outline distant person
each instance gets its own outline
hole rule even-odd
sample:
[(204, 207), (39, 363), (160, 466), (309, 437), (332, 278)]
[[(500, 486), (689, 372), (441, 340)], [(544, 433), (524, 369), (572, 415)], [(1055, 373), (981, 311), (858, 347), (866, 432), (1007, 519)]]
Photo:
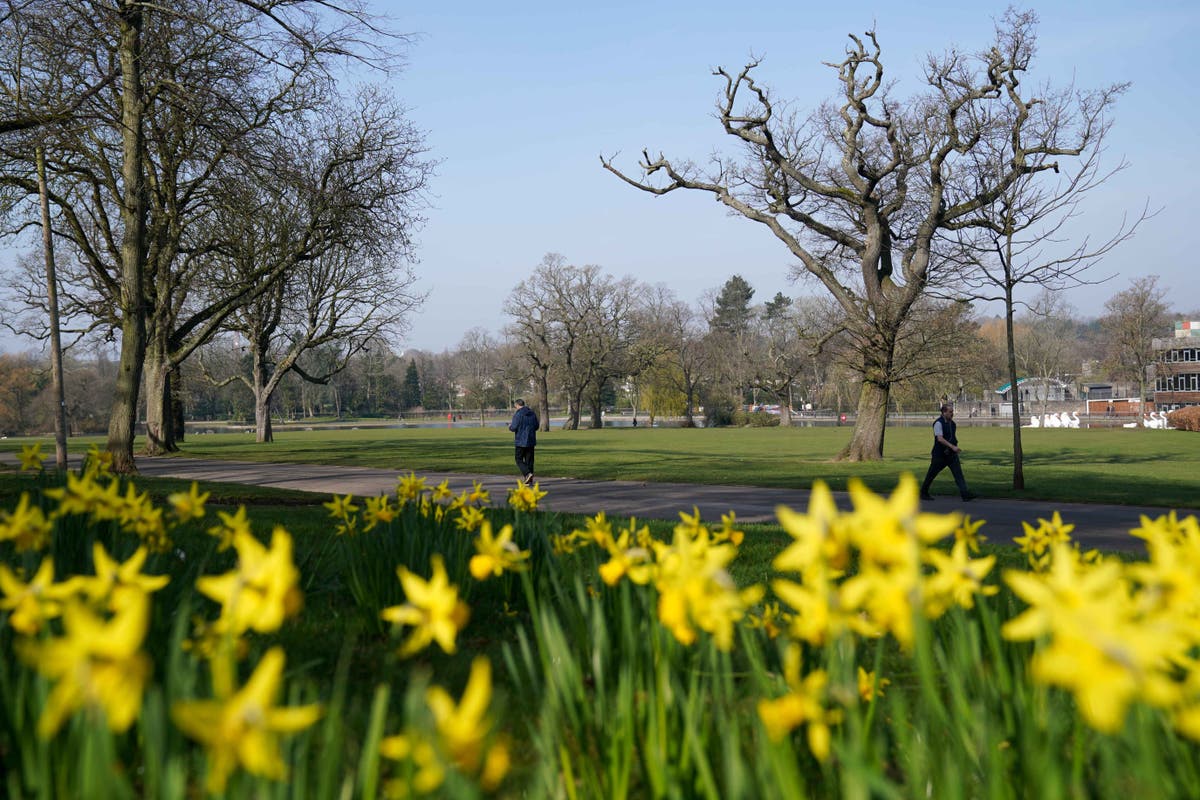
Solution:
[(516, 410), (508, 429), (514, 433), (515, 455), (516, 464), (521, 473), (523, 482), (528, 486), (532, 486), (534, 482), (534, 458), (536, 443), (536, 433), (540, 425), (538, 417), (534, 411), (527, 407), (523, 399), (516, 399), (515, 404)]
[(637, 416), (635, 416), (632, 421), (632, 425), (635, 429), (638, 425), (638, 421), (636, 417)]
[(962, 471), (959, 457), (960, 451), (956, 434), (956, 425), (953, 419), (954, 412), (952, 405), (944, 404), (940, 407), (941, 414), (933, 424), (934, 442), (931, 454), (931, 462), (920, 491), (920, 499), (930, 501), (934, 499), (929, 492), (933, 480), (944, 468), (949, 467), (963, 500), (970, 501), (978, 496), (967, 487)]

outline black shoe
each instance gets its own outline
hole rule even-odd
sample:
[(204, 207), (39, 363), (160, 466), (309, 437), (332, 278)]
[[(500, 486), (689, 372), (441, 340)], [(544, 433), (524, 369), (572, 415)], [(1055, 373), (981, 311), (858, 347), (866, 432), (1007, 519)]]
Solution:
[(925, 501), (932, 501), (935, 499), (933, 496), (926, 493), (920, 495), (920, 500)]
[(972, 492), (968, 492), (962, 496), (962, 500), (965, 502), (973, 500), (978, 498), (980, 496), (977, 494)]

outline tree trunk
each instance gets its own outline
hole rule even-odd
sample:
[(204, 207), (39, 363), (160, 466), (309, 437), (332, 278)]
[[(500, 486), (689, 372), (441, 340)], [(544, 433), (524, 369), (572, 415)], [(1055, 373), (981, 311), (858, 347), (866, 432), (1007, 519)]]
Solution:
[(696, 427), (694, 419), (695, 399), (695, 383), (687, 379), (685, 374), (685, 383), (687, 387), (685, 394), (685, 401), (686, 399), (684, 418), (684, 427), (688, 428), (692, 428)]
[(256, 443), (263, 443), (273, 442), (273, 432), (270, 411), (271, 392), (260, 386), (256, 386), (255, 401)]
[(165, 342), (157, 341), (158, 336), (151, 336), (146, 349), (144, 372), (146, 399), (146, 441), (141, 451), (144, 455), (161, 455), (179, 450), (175, 440), (170, 400), (170, 378), (172, 370), (165, 353)]
[(121, 249), (121, 353), (110, 421), (107, 448), (112, 457), (112, 470), (120, 475), (137, 473), (133, 453), (136, 416), (145, 349), (144, 273), (145, 269), (145, 201), (142, 163), (143, 151), (142, 91), (140, 71), (141, 45), (140, 36), (143, 24), (143, 5), (123, 1), (119, 17), (120, 36), (119, 55), (122, 77), (121, 97), (122, 119), (122, 175), (124, 190), (120, 211), (123, 230)]
[(273, 375), (267, 375), (267, 368), (264, 357), (256, 352), (252, 366), (253, 380), (253, 393), (255, 400), (255, 413), (256, 443), (267, 443), (273, 441), (273, 433), (270, 412), (271, 400), (276, 384)]
[(1023, 455), (1021, 435), (1021, 405), (1016, 383), (1017, 377), (1014, 330), (1012, 288), (1008, 286), (1006, 292), (1006, 331), (1008, 367), (1012, 400), (1011, 411), (1013, 422), (1013, 465), (1012, 486), (1014, 490), (1023, 490), (1025, 486), (1023, 474)]
[(599, 429), (603, 427), (602, 402), (599, 396), (599, 391), (591, 403), (591, 427), (594, 429)]
[(58, 303), (56, 266), (54, 255), (47, 186), (44, 149), (39, 146), (36, 150), (36, 156), (42, 230), (43, 248), (47, 286), (53, 400), (55, 404), (55, 424), (56, 468), (64, 473), (67, 468), (67, 424), (61, 338)]
[(182, 398), (182, 375), (179, 367), (175, 366), (170, 371), (168, 375), (169, 420), (171, 424), (173, 439), (177, 445), (185, 440), (185, 423), (184, 404)]
[(837, 461), (876, 461), (882, 459), (890, 385), (881, 381), (864, 380), (861, 387), (854, 430), (851, 440), (837, 457)]
[(540, 429), (545, 432), (550, 431), (550, 418), (549, 393), (547, 372), (543, 369), (535, 377), (537, 402), (538, 406), (537, 410), (539, 415)]
[(569, 394), (568, 399), (567, 419), (564, 426), (565, 430), (578, 430), (580, 425), (581, 405), (581, 392), (576, 391)]

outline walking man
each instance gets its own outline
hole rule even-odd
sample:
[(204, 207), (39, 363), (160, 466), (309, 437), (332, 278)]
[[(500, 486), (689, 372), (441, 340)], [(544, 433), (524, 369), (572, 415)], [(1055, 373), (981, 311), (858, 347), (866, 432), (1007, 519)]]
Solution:
[(931, 462), (920, 491), (920, 499), (928, 501), (935, 499), (928, 493), (933, 480), (944, 468), (949, 467), (963, 500), (968, 501), (977, 497), (967, 486), (963, 475), (959, 458), (960, 450), (956, 434), (956, 425), (953, 419), (953, 406), (944, 403), (940, 408), (941, 414), (933, 424), (934, 442), (931, 455)]
[(515, 455), (516, 464), (521, 473), (523, 482), (528, 486), (532, 486), (534, 482), (534, 455), (536, 444), (536, 433), (539, 427), (539, 418), (533, 410), (527, 407), (523, 399), (516, 399), (515, 405), (516, 410), (508, 429), (514, 433)]

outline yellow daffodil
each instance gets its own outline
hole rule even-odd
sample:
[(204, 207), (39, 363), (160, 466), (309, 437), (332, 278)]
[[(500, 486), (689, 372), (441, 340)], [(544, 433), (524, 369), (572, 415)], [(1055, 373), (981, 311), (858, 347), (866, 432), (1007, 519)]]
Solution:
[(44, 549), (48, 545), (53, 529), (53, 521), (45, 516), (39, 506), (31, 505), (28, 493), (22, 492), (17, 506), (12, 512), (0, 511), (0, 541), (13, 541), (16, 552), (21, 552)]
[(353, 504), (353, 496), (348, 494), (343, 497), (334, 495), (332, 500), (322, 505), (330, 510), (330, 516), (337, 519), (345, 520), (358, 512), (359, 507)]
[(689, 645), (697, 639), (696, 627), (711, 634), (718, 649), (727, 650), (732, 647), (733, 624), (745, 616), (747, 609), (757, 603), (764, 593), (763, 586), (752, 586), (739, 591), (725, 568), (738, 551), (731, 543), (713, 544), (704, 526), (697, 524), (698, 516), (691, 517), (681, 513), (683, 522), (676, 526), (672, 543), (653, 542), (656, 563), (655, 584), (659, 596), (657, 609), (660, 622), (683, 644)]
[(25, 642), (18, 648), (22, 658), (55, 683), (38, 722), (38, 734), (45, 739), (53, 736), (69, 716), (82, 707), (103, 710), (108, 727), (115, 731), (125, 731), (139, 715), (144, 687), (151, 673), (151, 660), (140, 651), (149, 623), (149, 601), (146, 595), (135, 593), (130, 595), (112, 618), (106, 621), (81, 602), (69, 601), (63, 607), (64, 636), (37, 642)]
[(365, 509), (363, 514), (364, 524), (363, 532), (368, 532), (381, 523), (386, 524), (392, 522), (399, 512), (397, 508), (391, 506), (389, 496), (381, 495), (373, 498), (368, 497), (365, 501)]
[(218, 511), (219, 525), (209, 528), (207, 532), (219, 540), (218, 552), (222, 552), (232, 547), (235, 540), (241, 536), (251, 536), (251, 524), (246, 514), (245, 506), (239, 506), (234, 514)]
[(478, 553), (470, 559), (469, 570), (474, 578), (481, 581), (491, 576), (500, 576), (505, 571), (522, 571), (528, 567), (524, 562), (530, 557), (530, 550), (521, 551), (513, 540), (513, 529), (511, 525), (506, 525), (494, 536), (490, 521), (484, 520), (474, 544)]
[(42, 560), (33, 577), (25, 584), (6, 564), (0, 563), (0, 610), (11, 611), (8, 623), (16, 632), (26, 635), (32, 635), (40, 631), (47, 620), (56, 618), (62, 613), (62, 602), (77, 591), (77, 583), (73, 580), (55, 584), (54, 579), (54, 561), (48, 557)]
[(196, 579), (196, 590), (223, 605), (217, 627), (236, 636), (247, 630), (270, 632), (278, 630), (284, 619), (298, 612), (303, 599), (298, 586), (299, 574), (292, 561), (292, 539), (286, 530), (278, 525), (273, 531), (270, 549), (265, 547), (251, 535), (238, 535), (233, 543), (239, 557), (237, 569), (220, 576), (207, 576)]
[(825, 706), (826, 688), (829, 676), (822, 670), (816, 670), (805, 676), (801, 676), (801, 653), (798, 645), (789, 645), (784, 655), (784, 677), (789, 693), (776, 699), (759, 700), (758, 712), (770, 739), (780, 741), (797, 727), (803, 724), (807, 726), (807, 741), (810, 750), (817, 759), (823, 761), (829, 757), (831, 737), (829, 726), (841, 720), (837, 710), (828, 710)]
[(79, 475), (69, 471), (66, 476), (66, 487), (46, 489), (44, 493), (46, 497), (58, 500), (57, 515), (62, 516), (77, 514), (90, 515), (103, 506), (108, 506), (116, 497), (117, 481), (111, 481), (108, 488), (100, 486), (90, 474)]
[[(380, 743), (380, 753), (383, 757), (398, 761), (411, 761), (415, 768), (411, 783), (411, 789), (422, 795), (432, 793), (442, 785), (445, 779), (445, 769), (433, 744), (427, 739), (416, 734), (406, 733), (383, 738)], [(384, 789), (385, 796), (399, 800), (410, 797), (410, 782), (400, 778), (385, 780)]]
[(1146, 615), (1147, 605), (1134, 596), (1121, 564), (1115, 560), (1086, 564), (1072, 545), (1059, 540), (1051, 546), (1049, 571), (1039, 574), (1005, 572), (1005, 579), (1016, 594), (1031, 607), (1002, 627), (1002, 635), (1009, 640), (1044, 638), (1044, 643), (1035, 653), (1030, 668), (1036, 682), (1060, 686), (1074, 693), (1082, 717), (1097, 730), (1113, 734), (1120, 729), (1129, 703), (1137, 699), (1162, 708), (1179, 703), (1181, 688), (1174, 678), (1175, 666), (1194, 641), (1171, 617)]
[(610, 586), (614, 586), (626, 575), (634, 584), (645, 585), (653, 579), (655, 570), (652, 550), (639, 544), (635, 544), (639, 537), (640, 532), (634, 529), (635, 523), (631, 520), (630, 528), (623, 529), (614, 541), (610, 534), (607, 541), (601, 543), (609, 555), (609, 560), (599, 567), (599, 573), (603, 581)]
[(807, 514), (799, 514), (784, 506), (777, 507), (776, 514), (781, 526), (795, 540), (776, 557), (773, 566), (776, 571), (802, 572), (820, 561), (840, 571), (848, 565), (850, 551), (846, 527), (838, 523), (840, 516), (832, 494), (825, 482), (819, 480), (813, 483)]
[(490, 504), (490, 494), (477, 479), (473, 484), (472, 491), (467, 496), (465, 501), (469, 504), (473, 504), (479, 506), (486, 506)]
[(523, 483), (518, 483), (517, 488), (508, 490), (508, 505), (516, 511), (531, 512), (538, 510), (539, 501), (546, 496), (547, 492), (540, 490), (536, 483), (532, 486), (527, 486)]
[(23, 445), (20, 452), (19, 456), (21, 464), (20, 470), (37, 472), (43, 468), (43, 463), (46, 457), (41, 451), (41, 442), (30, 445)]
[(480, 527), (485, 521), (485, 515), (482, 509), (469, 506), (460, 506), (458, 515), (455, 520), (455, 526), (465, 532), (469, 533), (474, 531)]
[(1040, 571), (1046, 568), (1049, 564), (1051, 548), (1060, 543), (1069, 543), (1071, 539), (1070, 534), (1076, 526), (1064, 524), (1059, 513), (1055, 511), (1051, 520), (1038, 519), (1039, 526), (1035, 528), (1028, 523), (1021, 522), (1026, 536), (1014, 538), (1014, 543), (1018, 545), (1022, 553), (1026, 553), (1031, 566)]
[(937, 571), (924, 580), (924, 596), (926, 613), (931, 618), (938, 618), (949, 608), (956, 605), (968, 609), (973, 608), (975, 594), (990, 596), (999, 592), (998, 586), (986, 586), (983, 582), (995, 564), (995, 556), (972, 560), (968, 557), (968, 539), (958, 539), (949, 555), (937, 549), (929, 549), (925, 554), (926, 561)]
[(211, 493), (209, 492), (199, 493), (197, 482), (192, 482), (188, 492), (171, 493), (167, 499), (175, 519), (180, 523), (203, 519), (205, 515), (205, 504)]
[(286, 658), (281, 648), (273, 647), (265, 654), (244, 686), (231, 696), (207, 700), (178, 701), (171, 709), (172, 719), (183, 732), (206, 747), (209, 756), (207, 790), (213, 793), (223, 792), (229, 776), (239, 765), (252, 774), (278, 780), (286, 778), (286, 767), (279, 753), (279, 735), (301, 731), (316, 722), (322, 714), (321, 706), (276, 707)]
[(139, 547), (127, 561), (119, 563), (109, 555), (100, 542), (93, 542), (93, 561), (95, 568), (95, 577), (77, 577), (79, 587), (95, 603), (119, 610), (131, 596), (137, 597), (155, 592), (165, 586), (170, 580), (168, 575), (155, 576), (145, 575), (140, 572), (149, 554), (147, 547)]
[(918, 569), (920, 548), (949, 536), (959, 525), (961, 517), (959, 513), (945, 514), (924, 513), (920, 511), (918, 483), (910, 473), (900, 475), (898, 486), (889, 498), (884, 498), (874, 493), (859, 479), (853, 477), (848, 483), (848, 490), (855, 509), (847, 521), (850, 526), (850, 536), (863, 562), (876, 564), (883, 568)]
[(614, 538), (612, 525), (605, 512), (601, 511), (595, 515), (586, 519), (584, 529), (577, 529), (570, 534), (578, 541), (592, 543), (603, 548), (609, 548), (612, 544)]
[(743, 541), (745, 536), (744, 532), (736, 528), (736, 516), (732, 509), (727, 513), (722, 515), (722, 527), (712, 533), (714, 542), (720, 542), (727, 541), (731, 543), (736, 547), (740, 547)]
[(780, 603), (765, 603), (761, 615), (749, 614), (746, 619), (750, 627), (762, 630), (769, 639), (775, 639), (787, 629), (793, 615), (781, 609)]
[(771, 585), (775, 595), (790, 606), (794, 613), (787, 616), (790, 621), (789, 629), (792, 635), (813, 645), (820, 646), (832, 640), (846, 628), (847, 624), (840, 610), (837, 595), (837, 589), (825, 567), (818, 563), (805, 571), (801, 583), (783, 579), (776, 579)]
[(979, 553), (981, 544), (987, 541), (988, 538), (978, 533), (979, 529), (985, 524), (985, 520), (972, 521), (970, 515), (964, 515), (961, 523), (954, 533), (956, 540), (965, 541), (969, 550), (974, 553)]
[(455, 496), (449, 485), (449, 479), (445, 479), (435, 486), (431, 493), (431, 499), (435, 502), (443, 502)]
[(412, 626), (413, 632), (400, 648), (400, 656), (409, 656), (435, 642), (447, 653), (455, 653), (457, 633), (467, 624), (470, 609), (459, 599), (457, 587), (449, 583), (443, 560), (439, 553), (431, 557), (432, 575), (428, 582), (401, 565), (397, 570), (407, 602), (403, 605), (386, 608), (380, 613), (383, 620), (402, 626)]
[(92, 478), (98, 478), (110, 475), (113, 461), (113, 454), (107, 450), (100, 450), (98, 446), (94, 444), (90, 446), (84, 462), (84, 473)]
[(460, 702), (456, 704), (451, 696), (441, 687), (430, 687), (426, 694), (426, 702), (432, 712), (439, 737), (450, 759), (460, 770), (469, 775), (479, 774), (479, 780), (484, 789), (490, 791), (498, 785), (508, 770), (509, 762), (507, 747), (503, 741), (498, 741), (485, 748), (491, 725), (487, 715), (492, 693), (490, 662), (484, 657), (477, 657), (472, 663), (471, 672)]
[(884, 695), (884, 689), (890, 684), (890, 680), (886, 678), (877, 678), (874, 672), (865, 670), (861, 665), (857, 669), (857, 680), (858, 694), (862, 701), (868, 703)]
[(398, 482), (396, 492), (402, 506), (409, 502), (418, 501), (426, 490), (425, 478), (417, 476), (415, 473), (411, 472), (406, 476), (401, 476)]

